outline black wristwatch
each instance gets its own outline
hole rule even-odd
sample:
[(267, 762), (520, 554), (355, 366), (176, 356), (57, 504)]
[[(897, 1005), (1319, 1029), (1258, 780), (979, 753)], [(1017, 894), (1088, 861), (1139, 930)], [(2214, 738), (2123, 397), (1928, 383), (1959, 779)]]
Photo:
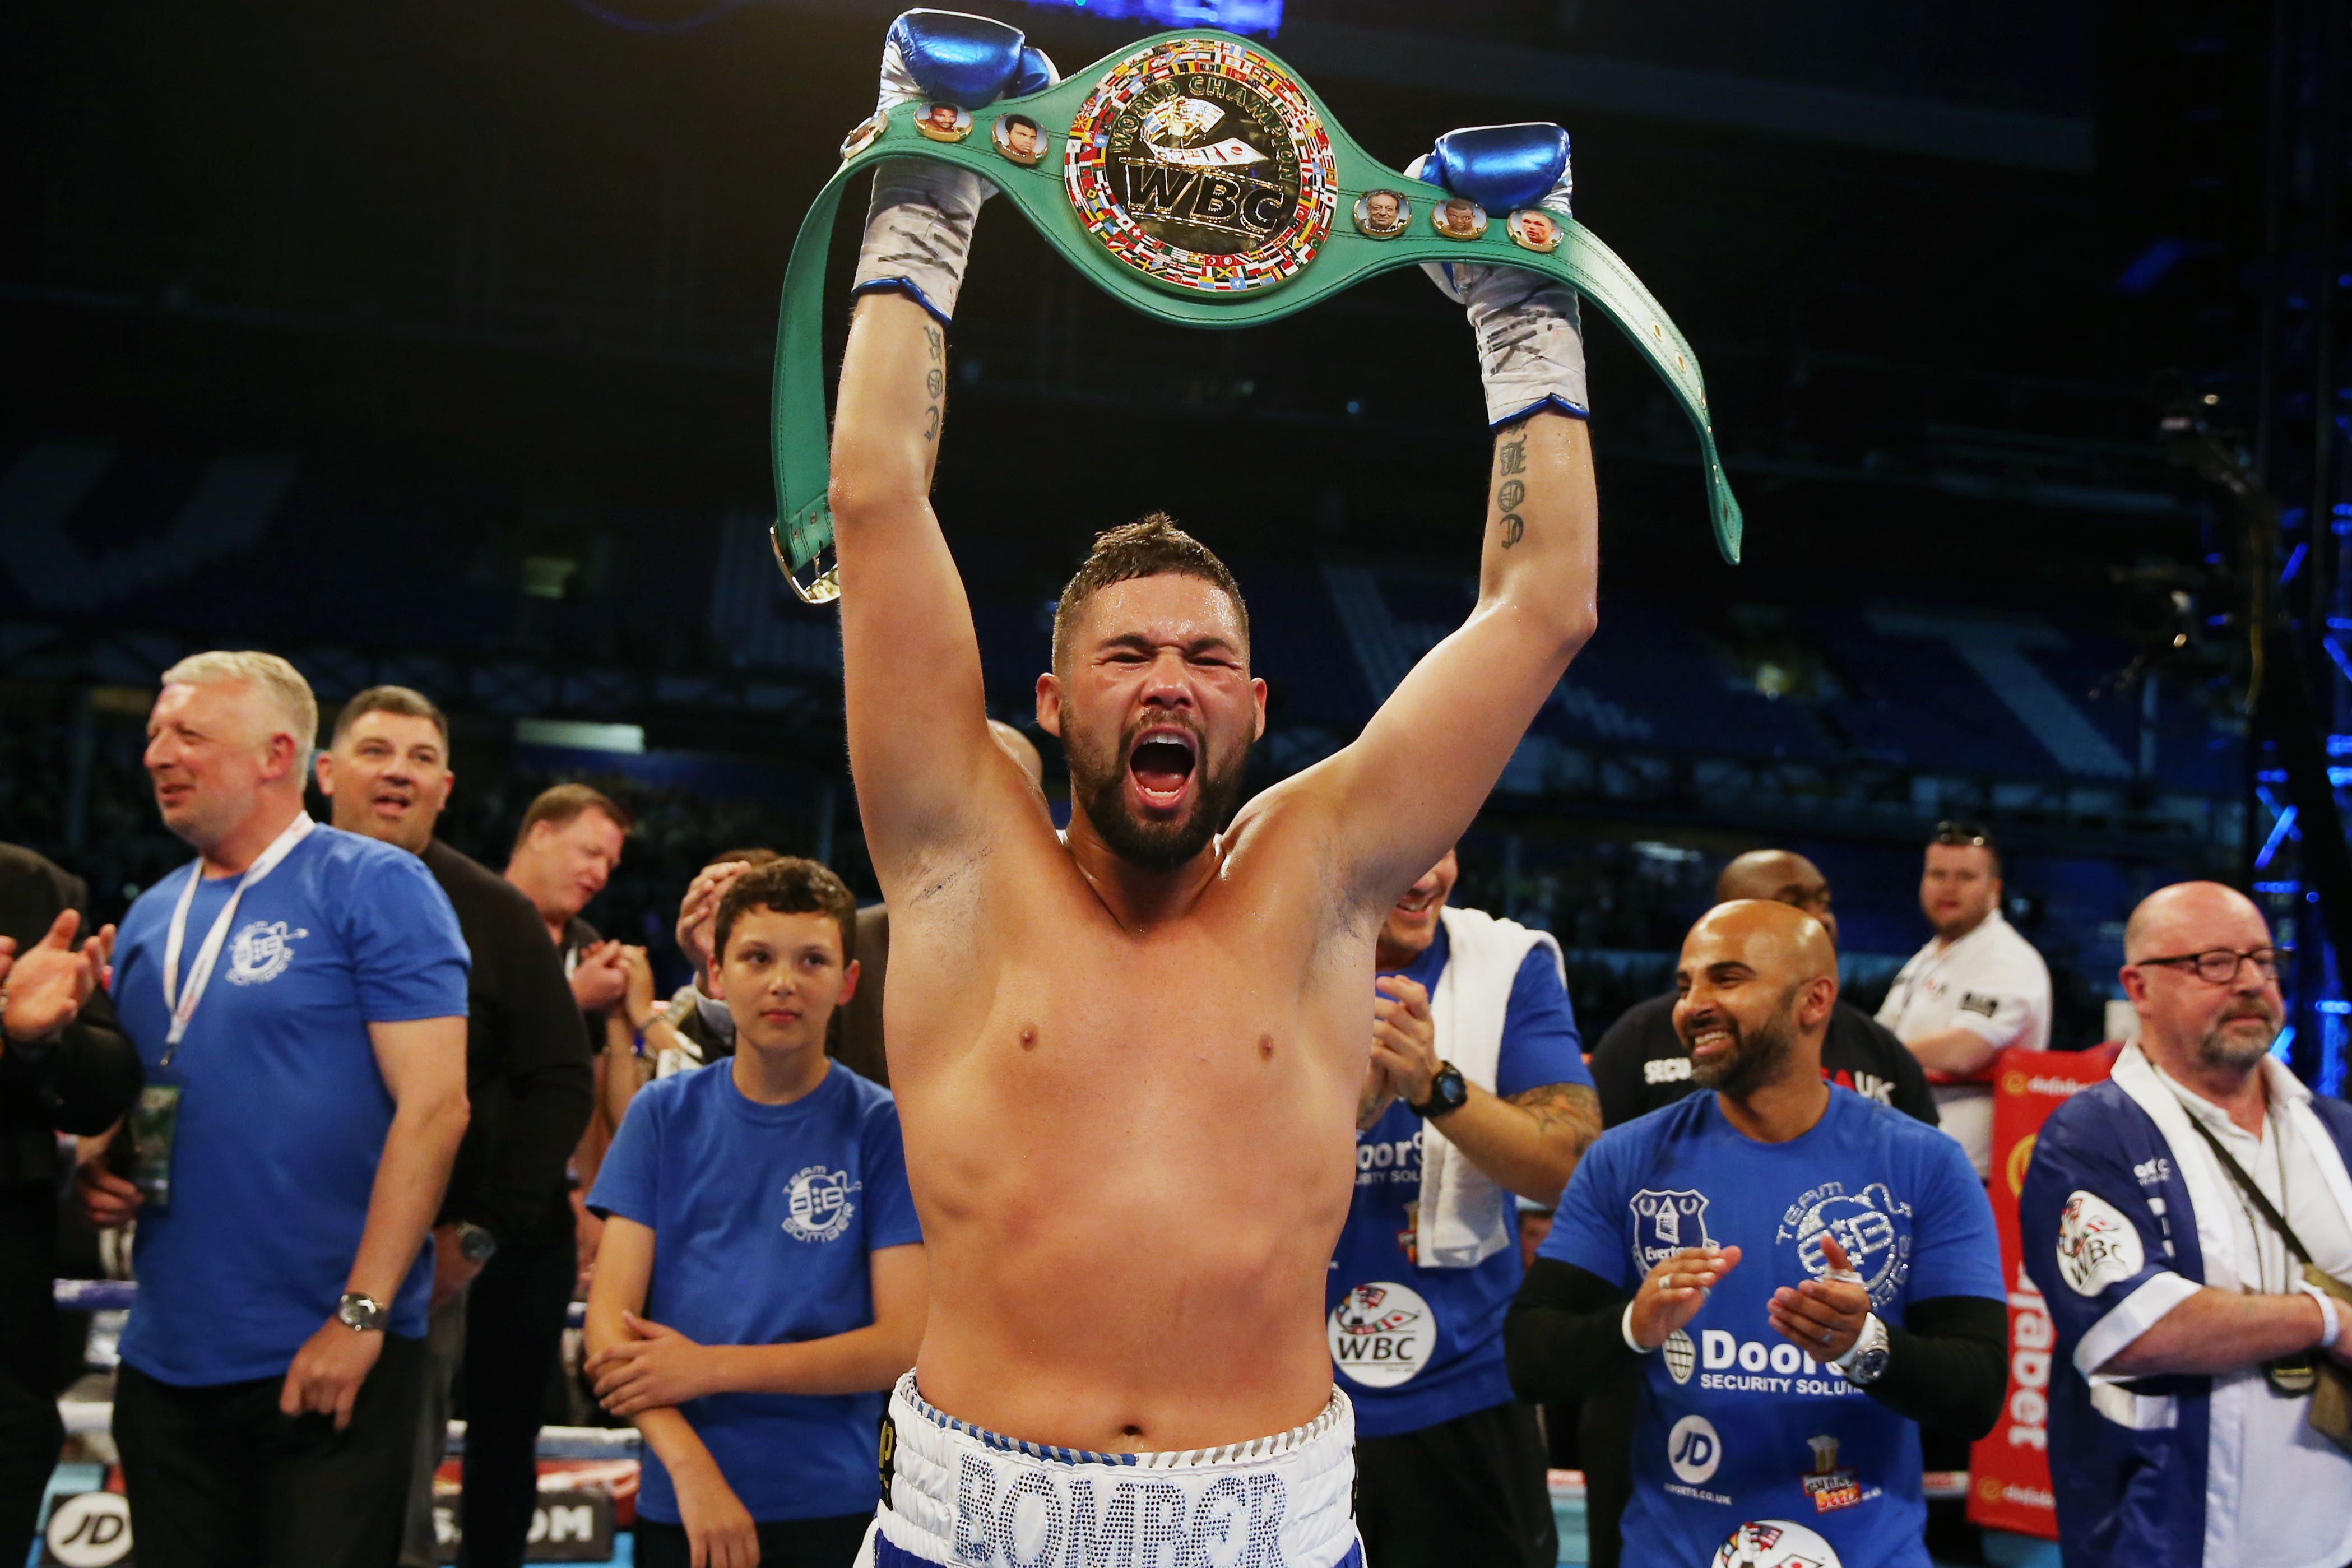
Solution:
[(495, 1236), (486, 1228), (471, 1222), (458, 1221), (456, 1229), (457, 1248), (462, 1259), (477, 1265), (485, 1265), (496, 1253), (498, 1245)]
[(370, 1296), (357, 1293), (345, 1293), (341, 1297), (336, 1315), (338, 1321), (355, 1331), (383, 1331), (387, 1326), (388, 1310)]
[(1429, 1098), (1422, 1103), (1408, 1106), (1413, 1113), (1424, 1119), (1433, 1118), (1461, 1109), (1468, 1100), (1466, 1081), (1460, 1070), (1449, 1063), (1442, 1061), (1433, 1078)]

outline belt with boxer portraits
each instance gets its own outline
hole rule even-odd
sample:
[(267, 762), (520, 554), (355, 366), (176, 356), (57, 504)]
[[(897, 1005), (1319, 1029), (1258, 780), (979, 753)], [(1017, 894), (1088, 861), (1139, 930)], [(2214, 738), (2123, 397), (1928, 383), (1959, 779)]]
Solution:
[(827, 491), (827, 425), (822, 336), (826, 253), (844, 186), (884, 160), (921, 157), (958, 166), (988, 180), (1072, 266), (1114, 298), (1152, 318), (1184, 326), (1234, 328), (1276, 321), (1379, 274), (1411, 266), (1475, 264), (1523, 268), (1565, 282), (1615, 322), (1663, 378), (1697, 433), (1716, 543), (1727, 562), (1738, 561), (1743, 521), (1717, 456), (1702, 373), (1691, 346), (1628, 266), (1551, 197), (1568, 168), (1569, 135), (1555, 124), (1495, 126), (1449, 132), (1412, 175), (1376, 161), (1346, 134), (1299, 77), (1261, 44), (1212, 29), (1161, 32), (1057, 83), (1018, 32), (982, 19), (921, 12), (931, 38), (945, 38), (916, 71), (930, 100), (881, 110), (850, 132), (840, 166), (802, 223), (784, 282), (773, 385), (772, 445), (780, 510), (772, 539), (780, 565), (803, 600), (822, 604), (838, 595)]

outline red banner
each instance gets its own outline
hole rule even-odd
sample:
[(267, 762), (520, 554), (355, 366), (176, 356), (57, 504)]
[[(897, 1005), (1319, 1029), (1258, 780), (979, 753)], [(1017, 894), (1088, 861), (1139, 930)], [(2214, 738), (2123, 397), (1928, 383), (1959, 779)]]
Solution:
[(2000, 1241), (2003, 1274), (2009, 1282), (2010, 1363), (2007, 1396), (2001, 1415), (1993, 1431), (1972, 1447), (1968, 1515), (1979, 1525), (2055, 1540), (2058, 1533), (2046, 1454), (2049, 1392), (2056, 1335), (2043, 1299), (2024, 1270), (2018, 1215), (2019, 1197), (2039, 1131), (2053, 1110), (2073, 1095), (2108, 1077), (2119, 1048), (2111, 1046), (2079, 1053), (2005, 1050), (1996, 1063), (1990, 1193)]

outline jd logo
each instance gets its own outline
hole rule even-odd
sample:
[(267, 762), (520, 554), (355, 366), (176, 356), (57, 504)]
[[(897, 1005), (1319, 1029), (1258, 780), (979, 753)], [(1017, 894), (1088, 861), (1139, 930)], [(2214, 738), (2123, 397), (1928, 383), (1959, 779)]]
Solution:
[(1721, 1444), (1715, 1428), (1703, 1415), (1692, 1415), (1682, 1417), (1668, 1433), (1669, 1463), (1678, 1479), (1692, 1486), (1703, 1485), (1716, 1474), (1722, 1456)]
[(105, 1568), (129, 1561), (132, 1541), (127, 1500), (120, 1494), (95, 1490), (59, 1500), (51, 1514), (44, 1538), (41, 1563), (58, 1568)]

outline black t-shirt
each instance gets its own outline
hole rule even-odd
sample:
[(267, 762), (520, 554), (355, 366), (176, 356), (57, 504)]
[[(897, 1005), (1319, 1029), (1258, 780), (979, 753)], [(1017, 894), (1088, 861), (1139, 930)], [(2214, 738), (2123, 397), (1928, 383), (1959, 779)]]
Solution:
[(502, 1243), (541, 1243), (570, 1227), (566, 1165), (593, 1108), (593, 1081), (587, 1043), (559, 952), (530, 900), (504, 879), (436, 839), (421, 858), (449, 898), (471, 957), (468, 977), (467, 1080), (472, 1114), (448, 1184), (439, 1219), (480, 1224)]
[[(1643, 1002), (1623, 1014), (1604, 1035), (1589, 1063), (1598, 1091), (1604, 1127), (1614, 1127), (1675, 1102), (1694, 1091), (1688, 1051), (1672, 1026), (1675, 996), (1670, 994)], [(1932, 1094), (1919, 1063), (1892, 1033), (1843, 1000), (1834, 1005), (1822, 1051), (1823, 1078), (1935, 1126), (1939, 1121)]]
[[(97, 990), (56, 1042), (36, 1048), (12, 1045), (0, 1051), (0, 1186), (49, 1188), (55, 1180), (56, 1131), (95, 1135), (124, 1111), (138, 1094), (143, 1079), (140, 1059), (119, 1025), (108, 991)], [(20, 953), (40, 942), (58, 915), (68, 908), (86, 916), (74, 939), (79, 947), (93, 933), (85, 884), (31, 850), (0, 844), (0, 935), (14, 939)]]

